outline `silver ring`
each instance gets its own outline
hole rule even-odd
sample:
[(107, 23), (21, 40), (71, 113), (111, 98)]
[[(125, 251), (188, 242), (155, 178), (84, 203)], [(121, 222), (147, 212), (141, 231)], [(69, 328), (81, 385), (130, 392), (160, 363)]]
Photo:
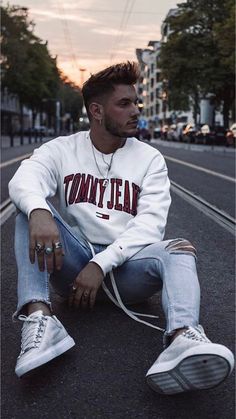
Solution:
[(77, 288), (74, 286), (72, 286), (72, 291), (75, 292), (76, 292)]
[(38, 253), (42, 252), (44, 248), (44, 246), (40, 243), (36, 243), (35, 247), (35, 251)]
[(51, 255), (53, 252), (53, 248), (51, 247), (46, 247), (44, 250), (45, 254), (47, 255)]
[(62, 243), (61, 242), (57, 242), (55, 243), (54, 244), (54, 249), (61, 249), (62, 247)]
[(89, 294), (86, 292), (84, 293), (83, 294), (83, 299), (87, 300), (85, 299), (87, 299)]

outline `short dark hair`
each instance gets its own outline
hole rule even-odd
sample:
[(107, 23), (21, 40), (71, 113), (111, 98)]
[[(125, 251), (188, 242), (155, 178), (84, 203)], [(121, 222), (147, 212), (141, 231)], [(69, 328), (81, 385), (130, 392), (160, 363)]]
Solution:
[(106, 95), (113, 92), (115, 88), (114, 86), (120, 84), (133, 85), (137, 82), (140, 75), (140, 70), (138, 64), (134, 62), (127, 61), (127, 62), (117, 64), (110, 66), (99, 72), (91, 75), (89, 79), (85, 82), (82, 88), (82, 93), (85, 107), (87, 111), (88, 116), (90, 119), (89, 106), (92, 101), (102, 99)]

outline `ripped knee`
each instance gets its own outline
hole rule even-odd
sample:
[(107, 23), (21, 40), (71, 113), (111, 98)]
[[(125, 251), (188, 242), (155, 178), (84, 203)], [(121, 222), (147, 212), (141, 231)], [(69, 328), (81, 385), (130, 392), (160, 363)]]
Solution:
[(197, 253), (195, 247), (187, 240), (182, 238), (178, 238), (178, 239), (171, 240), (165, 248), (170, 254), (189, 254), (195, 257), (197, 256)]

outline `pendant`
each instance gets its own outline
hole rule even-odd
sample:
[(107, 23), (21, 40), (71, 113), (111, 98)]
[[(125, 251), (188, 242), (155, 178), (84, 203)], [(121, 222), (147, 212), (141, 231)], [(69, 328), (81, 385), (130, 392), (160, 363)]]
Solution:
[(105, 187), (106, 188), (109, 182), (109, 180), (108, 179), (104, 179), (103, 183), (103, 187)]

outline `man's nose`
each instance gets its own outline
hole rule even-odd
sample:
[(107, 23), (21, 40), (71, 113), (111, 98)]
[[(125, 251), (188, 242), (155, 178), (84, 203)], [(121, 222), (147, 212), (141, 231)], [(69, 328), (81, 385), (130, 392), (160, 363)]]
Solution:
[(132, 116), (139, 116), (140, 115), (140, 111), (138, 105), (137, 104), (133, 104), (132, 111)]

